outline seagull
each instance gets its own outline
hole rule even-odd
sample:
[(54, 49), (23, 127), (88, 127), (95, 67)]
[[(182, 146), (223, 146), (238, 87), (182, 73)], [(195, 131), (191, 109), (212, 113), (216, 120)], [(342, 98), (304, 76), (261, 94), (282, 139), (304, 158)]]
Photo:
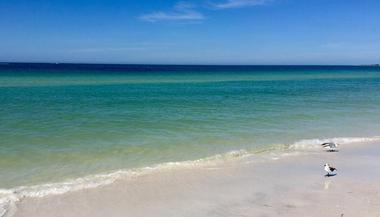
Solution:
[(333, 142), (327, 142), (320, 145), (328, 151), (331, 152), (336, 152), (338, 151), (338, 147), (339, 145), (337, 143)]
[(331, 167), (327, 162), (324, 166), (324, 170), (328, 173), (325, 175), (327, 177), (337, 175), (335, 174), (331, 174), (335, 171), (337, 171), (337, 169), (333, 167)]

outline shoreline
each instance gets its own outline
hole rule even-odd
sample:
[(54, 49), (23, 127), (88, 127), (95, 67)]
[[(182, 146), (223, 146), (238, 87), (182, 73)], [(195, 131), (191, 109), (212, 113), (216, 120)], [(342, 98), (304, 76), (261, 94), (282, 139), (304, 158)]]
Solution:
[[(218, 164), (199, 167), (189, 167), (173, 168), (149, 173), (126, 179), (120, 179), (111, 184), (94, 188), (80, 190), (58, 195), (52, 195), (39, 198), (24, 198), (16, 202), (17, 208), (13, 214), (8, 212), (6, 216), (24, 217), (45, 216), (152, 216), (253, 216), (319, 216), (323, 212), (328, 216), (340, 216), (338, 212), (355, 214), (354, 216), (376, 216), (380, 215), (380, 209), (375, 209), (376, 205), (380, 205), (380, 199), (375, 198), (380, 195), (380, 172), (376, 173), (380, 160), (376, 159), (376, 153), (380, 153), (379, 141), (365, 144), (347, 144), (341, 147), (341, 151), (336, 153), (316, 152), (289, 157), (285, 157), (270, 161), (258, 161), (256, 156), (250, 156), (234, 161), (229, 161)], [(324, 161), (331, 163), (338, 168), (338, 176), (325, 178), (323, 168)], [(313, 209), (319, 213), (304, 213), (313, 207), (321, 207)], [(365, 214), (360, 206), (367, 207)], [(290, 202), (285, 203), (285, 199)], [(335, 203), (335, 207), (330, 206)]]

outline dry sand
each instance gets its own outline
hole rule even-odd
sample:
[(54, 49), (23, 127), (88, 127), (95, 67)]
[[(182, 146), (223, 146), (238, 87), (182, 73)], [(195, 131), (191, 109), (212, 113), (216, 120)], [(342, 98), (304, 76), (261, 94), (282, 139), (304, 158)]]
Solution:
[[(380, 217), (380, 144), (371, 144), (359, 144), (341, 147), (341, 151), (336, 153), (318, 152), (285, 157), (277, 160), (258, 161), (256, 156), (232, 162), (225, 162), (220, 164), (196, 167), (177, 168), (159, 171), (126, 180), (120, 180), (110, 185), (101, 187), (41, 198), (25, 198), (17, 204), (17, 211), (14, 216), (19, 217), (103, 217), (107, 216), (155, 217), (240, 216), (251, 216), (264, 217), (268, 216), (321, 217)], [(323, 164), (329, 162), (338, 168), (338, 175), (333, 177), (324, 177)]]

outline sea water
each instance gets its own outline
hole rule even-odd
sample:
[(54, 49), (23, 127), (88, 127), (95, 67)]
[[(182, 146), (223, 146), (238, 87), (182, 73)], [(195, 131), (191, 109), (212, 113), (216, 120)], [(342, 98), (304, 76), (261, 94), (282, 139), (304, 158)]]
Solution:
[(353, 66), (158, 66), (136, 65), (77, 65), (11, 64), (0, 66), (0, 188), (4, 192), (10, 189), (22, 189), (26, 186), (51, 186), (47, 183), (71, 183), (68, 187), (73, 187), (73, 180), (84, 182), (91, 177), (98, 179), (138, 168), (150, 168), (170, 162), (189, 162), (230, 153), (234, 156), (244, 153), (253, 153), (300, 145), (306, 148), (331, 138), (344, 142), (357, 141), (374, 138), (380, 134), (380, 68)]

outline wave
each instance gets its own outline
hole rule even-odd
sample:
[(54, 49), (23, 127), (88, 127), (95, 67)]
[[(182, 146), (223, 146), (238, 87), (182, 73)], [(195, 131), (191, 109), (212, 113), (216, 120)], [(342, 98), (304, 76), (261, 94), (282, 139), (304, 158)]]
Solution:
[(328, 142), (334, 142), (341, 145), (352, 143), (362, 143), (369, 142), (380, 141), (380, 136), (376, 136), (374, 137), (340, 137), (325, 139), (309, 139), (301, 140), (290, 145), (289, 146), (288, 148), (292, 150), (306, 150), (315, 149), (320, 147), (320, 144)]
[(376, 137), (344, 137), (325, 139), (308, 139), (298, 141), (292, 144), (272, 145), (263, 150), (247, 150), (243, 149), (229, 152), (224, 154), (220, 154), (209, 157), (191, 161), (170, 162), (159, 164), (153, 166), (134, 169), (119, 170), (109, 173), (92, 175), (56, 183), (49, 183), (32, 186), (22, 186), (10, 189), (0, 189), (0, 217), (10, 217), (16, 212), (16, 203), (20, 201), (23, 198), (38, 198), (50, 195), (57, 195), (80, 190), (94, 188), (111, 184), (122, 178), (132, 178), (146, 174), (163, 170), (178, 168), (182, 168), (206, 166), (215, 165), (229, 160), (240, 159), (258, 154), (264, 152), (274, 154), (272, 151), (279, 151), (281, 155), (272, 156), (271, 159), (277, 160), (282, 156), (286, 156), (295, 151), (302, 151), (317, 150), (320, 148), (320, 144), (326, 142), (335, 142), (342, 145), (352, 143), (358, 143), (380, 141), (380, 136)]

